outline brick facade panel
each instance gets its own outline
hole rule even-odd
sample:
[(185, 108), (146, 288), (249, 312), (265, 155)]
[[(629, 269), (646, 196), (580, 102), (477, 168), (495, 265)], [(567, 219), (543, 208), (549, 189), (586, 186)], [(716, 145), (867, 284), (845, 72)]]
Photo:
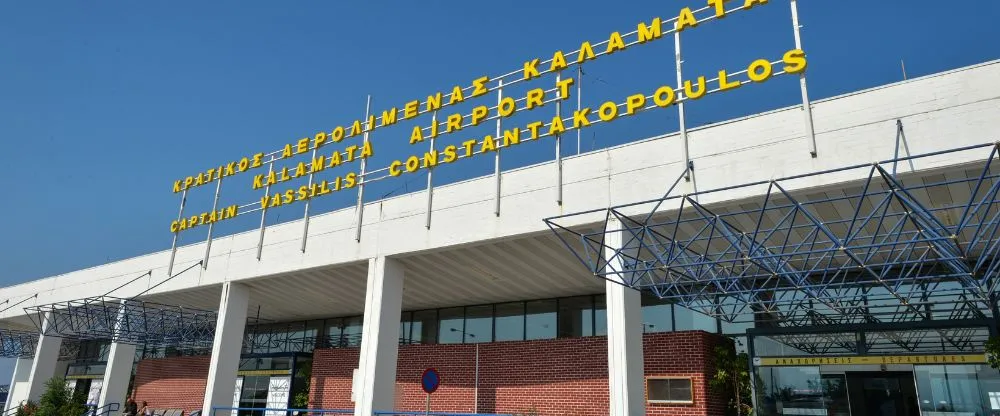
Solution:
[[(480, 344), (480, 358), (479, 413), (505, 413), (535, 410), (546, 416), (576, 415), (585, 416), (606, 416), (609, 407), (607, 356), (607, 341), (605, 337), (561, 339)], [(725, 398), (709, 389), (705, 377), (713, 372), (712, 352), (716, 345), (732, 345), (728, 339), (699, 331), (646, 334), (644, 338), (645, 376), (692, 377), (694, 404), (686, 405), (649, 404), (646, 414), (659, 416), (688, 415), (719, 415), (724, 413)], [(461, 344), (404, 346), (400, 346), (397, 367), (396, 405), (398, 410), (419, 411), (424, 409), (426, 397), (419, 384), (420, 374), (428, 367), (436, 368), (442, 376), (442, 385), (432, 396), (432, 410), (452, 412), (474, 412), (475, 345)], [(311, 407), (333, 409), (353, 408), (350, 398), (352, 370), (357, 367), (358, 349), (316, 350), (314, 356)]]
[(137, 403), (147, 402), (152, 409), (183, 409), (185, 414), (201, 408), (203, 404), (210, 360), (208, 356), (176, 357), (161, 359), (151, 359), (141, 360), (138, 364), (134, 381), (134, 396)]
[[(507, 413), (534, 410), (544, 416), (607, 416), (609, 404), (607, 357), (607, 341), (605, 337), (505, 342), (479, 345), (480, 366), (479, 413)], [(691, 377), (694, 403), (687, 405), (648, 404), (646, 414), (659, 416), (724, 415), (726, 398), (708, 388), (706, 378), (714, 372), (712, 358), (715, 345), (733, 345), (729, 339), (699, 331), (645, 334), (643, 346), (645, 376)], [(442, 384), (432, 398), (432, 411), (472, 413), (475, 409), (474, 399), (476, 346), (468, 344), (441, 344), (400, 346), (397, 365), (396, 405), (397, 410), (423, 411), (426, 399), (419, 382), (421, 373), (428, 367), (436, 368), (442, 376)], [(140, 361), (135, 382), (135, 395), (138, 401), (148, 401), (153, 408), (179, 408), (189, 412), (202, 406), (210, 357), (178, 357)], [(359, 350), (355, 349), (323, 349), (315, 351), (310, 392), (310, 408), (349, 409), (354, 407), (350, 399), (353, 370), (358, 366)]]

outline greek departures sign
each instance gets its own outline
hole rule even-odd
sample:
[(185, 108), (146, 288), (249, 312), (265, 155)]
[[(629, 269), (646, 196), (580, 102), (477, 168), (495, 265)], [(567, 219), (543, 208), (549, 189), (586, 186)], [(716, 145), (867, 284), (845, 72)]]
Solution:
[[(308, 227), (308, 201), (358, 187), (358, 240), (360, 236), (360, 214), (364, 184), (425, 171), (461, 160), (496, 153), (503, 149), (549, 138), (558, 139), (566, 133), (636, 115), (647, 110), (677, 106), (709, 95), (763, 82), (782, 74), (805, 74), (807, 58), (799, 39), (795, 0), (791, 0), (796, 45), (781, 56), (762, 57), (738, 67), (681, 79), (679, 67), (677, 85), (667, 85), (606, 101), (595, 108), (579, 108), (566, 112), (560, 111), (561, 103), (571, 98), (574, 89), (579, 93), (581, 71), (566, 71), (573, 66), (581, 67), (588, 62), (660, 40), (667, 34), (674, 34), (679, 47), (679, 34), (711, 23), (732, 14), (748, 12), (775, 2), (771, 0), (707, 0), (704, 6), (682, 8), (669, 16), (639, 22), (634, 30), (626, 33), (614, 32), (596, 42), (585, 41), (569, 53), (559, 50), (524, 61), (513, 71), (497, 77), (479, 76), (466, 83), (388, 108), (372, 111), (370, 97), (365, 117), (317, 131), (288, 142), (276, 151), (245, 154), (172, 182), (172, 192), (182, 194), (179, 215), (168, 227), (174, 235), (174, 252), (178, 233), (182, 231), (234, 218), (238, 216), (298, 202), (306, 202), (305, 222)], [(377, 147), (370, 139), (370, 134), (399, 124), (407, 126), (395, 129), (394, 145), (402, 141), (421, 148), (408, 157), (394, 161), (377, 169), (369, 169), (365, 162), (377, 152)], [(263, 192), (260, 198), (245, 204), (218, 205), (221, 184), (243, 173), (250, 188)], [(184, 215), (184, 204), (188, 191), (214, 183), (216, 188), (215, 205), (208, 211)], [(436, 146), (435, 139), (448, 135), (459, 135), (465, 130), (488, 122), (496, 123), (495, 133), (471, 137), (452, 145)], [(556, 106), (555, 116), (544, 116), (523, 125), (501, 127), (501, 120), (536, 110), (552, 103)], [(542, 84), (517, 97), (503, 95), (503, 88), (522, 83)], [(450, 107), (463, 103), (470, 105), (478, 100), (484, 102), (468, 111), (446, 114)], [(305, 184), (294, 187), (282, 183), (308, 177)], [(577, 78), (563, 76), (564, 72), (577, 74)], [(803, 100), (807, 99), (803, 77)]]

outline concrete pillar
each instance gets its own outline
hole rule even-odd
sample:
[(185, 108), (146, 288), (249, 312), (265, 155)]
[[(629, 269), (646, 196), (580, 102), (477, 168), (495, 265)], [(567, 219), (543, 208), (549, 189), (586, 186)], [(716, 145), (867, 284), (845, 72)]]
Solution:
[[(113, 403), (118, 403), (123, 409), (128, 393), (128, 387), (131, 376), (137, 346), (118, 342), (112, 342), (110, 349), (101, 391), (98, 402), (98, 407), (102, 408)], [(120, 331), (119, 326), (124, 325), (128, 306), (127, 302), (123, 300), (116, 323), (116, 332)]]
[(643, 359), (641, 298), (639, 291), (624, 286), (610, 280), (621, 279), (628, 276), (624, 268), (627, 256), (634, 256), (636, 252), (635, 244), (629, 231), (620, 231), (621, 225), (616, 219), (608, 222), (608, 231), (605, 237), (605, 257), (607, 261), (605, 268), (607, 274), (606, 291), (610, 403), (609, 416), (640, 416), (645, 414), (645, 384)]
[(365, 307), (359, 363), (359, 375), (355, 388), (357, 400), (355, 404), (355, 416), (372, 416), (375, 410), (394, 410), (395, 385), (404, 274), (404, 267), (396, 260), (383, 257), (378, 257), (369, 261), (367, 279)]
[[(57, 362), (59, 355), (62, 342), (61, 338), (55, 337), (47, 334), (54, 318), (50, 312), (44, 314), (44, 320), (42, 323), (43, 330), (39, 337), (37, 344), (34, 358), (28, 378), (26, 399), (37, 402), (41, 396), (45, 389), (45, 385), (52, 377), (56, 376)], [(65, 374), (57, 374), (61, 376)]]
[(6, 405), (4, 409), (5, 413), (14, 409), (27, 399), (27, 386), (30, 372), (33, 362), (31, 358), (16, 359), (13, 375), (10, 383)]
[(212, 352), (202, 413), (210, 416), (214, 407), (231, 407), (233, 403), (233, 396), (241, 352), (249, 302), (249, 288), (244, 285), (237, 283), (228, 282), (223, 285), (216, 326)]

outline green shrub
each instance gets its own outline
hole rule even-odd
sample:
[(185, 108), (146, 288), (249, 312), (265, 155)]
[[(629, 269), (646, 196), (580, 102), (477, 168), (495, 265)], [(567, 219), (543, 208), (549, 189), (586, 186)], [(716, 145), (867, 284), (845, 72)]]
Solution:
[(60, 377), (56, 377), (49, 380), (46, 384), (46, 389), (39, 401), (37, 411), (32, 414), (34, 416), (73, 416), (82, 415), (87, 411), (86, 404), (86, 393), (81, 391), (75, 394), (66, 387), (65, 380)]

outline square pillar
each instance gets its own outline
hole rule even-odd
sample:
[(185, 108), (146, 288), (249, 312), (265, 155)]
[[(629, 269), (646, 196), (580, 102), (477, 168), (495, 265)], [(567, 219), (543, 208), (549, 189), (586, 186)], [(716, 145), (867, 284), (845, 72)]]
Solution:
[[(117, 336), (111, 345), (100, 395), (97, 405), (101, 408), (113, 403), (118, 403), (123, 410), (128, 393), (128, 387), (131, 376), (136, 350), (136, 345), (121, 343)], [(127, 301), (123, 300), (116, 321), (116, 335), (122, 330), (121, 326), (126, 325), (127, 310), (128, 306)]]
[(605, 238), (604, 254), (606, 261), (605, 270), (606, 276), (606, 293), (610, 403), (609, 416), (638, 416), (645, 415), (645, 389), (641, 300), (640, 291), (621, 285), (630, 272), (626, 271), (625, 266), (628, 256), (635, 256), (637, 249), (637, 243), (630, 232), (623, 230), (619, 221), (613, 219), (608, 222)]
[(4, 410), (5, 413), (17, 408), (21, 403), (27, 399), (27, 387), (30, 371), (34, 361), (30, 358), (20, 358), (16, 360), (13, 375), (9, 387), (7, 401)]
[(202, 411), (204, 415), (213, 415), (212, 409), (216, 407), (232, 408), (234, 390), (241, 353), (249, 303), (249, 288), (239, 283), (227, 282), (223, 285), (215, 332), (211, 358)]
[[(56, 375), (57, 366), (62, 340), (61, 338), (49, 335), (46, 335), (51, 327), (55, 325), (54, 321), (55, 317), (51, 312), (47, 312), (44, 316), (42, 324), (42, 330), (37, 343), (34, 359), (28, 377), (26, 399), (36, 402), (39, 400), (45, 389), (45, 384)], [(65, 374), (58, 374), (61, 376)]]
[(404, 268), (398, 261), (384, 257), (369, 260), (366, 290), (365, 307), (359, 363), (359, 374), (356, 387), (355, 416), (372, 416), (375, 410), (383, 411), (394, 410), (396, 373), (402, 298), (404, 279)]

